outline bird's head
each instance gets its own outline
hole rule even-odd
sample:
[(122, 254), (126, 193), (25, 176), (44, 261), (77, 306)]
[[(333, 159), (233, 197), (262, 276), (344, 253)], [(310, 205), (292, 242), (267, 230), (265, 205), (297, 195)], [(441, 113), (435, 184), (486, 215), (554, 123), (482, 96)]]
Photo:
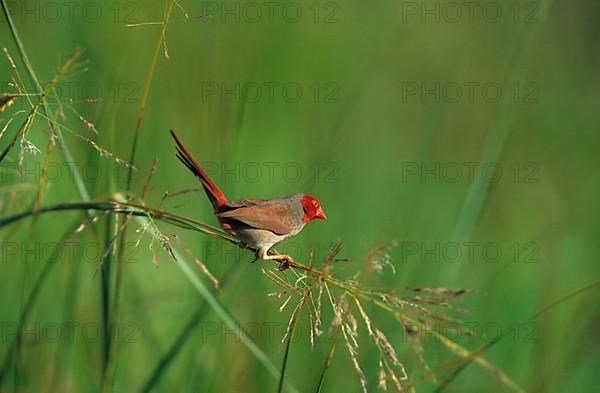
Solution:
[(320, 203), (318, 199), (312, 196), (308, 195), (303, 195), (300, 200), (304, 212), (303, 217), (303, 221), (307, 223), (315, 219), (321, 219), (326, 220), (327, 218), (324, 212), (321, 207)]

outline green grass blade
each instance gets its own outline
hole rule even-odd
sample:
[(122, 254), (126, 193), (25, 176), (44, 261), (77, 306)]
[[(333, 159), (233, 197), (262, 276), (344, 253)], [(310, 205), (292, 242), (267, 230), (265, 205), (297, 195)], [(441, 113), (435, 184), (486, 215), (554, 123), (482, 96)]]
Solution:
[(205, 315), (209, 310), (207, 303), (203, 303), (196, 311), (192, 317), (184, 327), (170, 347), (159, 360), (151, 374), (141, 390), (144, 393), (148, 393), (158, 384), (164, 373), (180, 351), (181, 351), (188, 338), (190, 337), (197, 325), (201, 322)]
[[(198, 325), (203, 319), (206, 314), (210, 309), (207, 303), (203, 302), (199, 307), (179, 334), (168, 350), (163, 354), (141, 391), (144, 393), (150, 392), (158, 383), (169, 366), (183, 347)], [(237, 266), (231, 264), (231, 266), (220, 281), (223, 283), (227, 281), (231, 274), (238, 271)]]
[[(509, 62), (502, 87), (503, 91), (509, 90), (510, 84), (524, 79), (526, 73), (537, 41), (538, 33), (542, 29), (552, 4), (552, 0), (548, 0), (543, 5), (539, 1), (540, 17), (540, 23), (535, 27), (528, 25), (522, 26)], [(471, 237), (483, 209), (491, 183), (482, 176), (478, 176), (471, 185), (463, 202), (454, 231), (452, 242), (461, 244)], [(500, 160), (506, 142), (512, 130), (517, 111), (515, 103), (510, 100), (501, 100), (492, 120), (481, 156), (480, 162), (496, 162)], [(451, 269), (449, 280), (455, 280), (459, 273), (459, 269)]]
[[(56, 264), (47, 262), (34, 283), (21, 310), (19, 318), (19, 327), (26, 323), (43, 286), (47, 279), (52, 269)], [(22, 340), (21, 335), (21, 329), (19, 329), (17, 334), (8, 346), (0, 367), (0, 385), (2, 384), (7, 374), (13, 358), (13, 354), (17, 351)], [(61, 247), (66, 242), (80, 224), (78, 219), (75, 224), (68, 227), (66, 231), (62, 235), (58, 243)], [(53, 260), (60, 251), (57, 247), (49, 259)]]
[(282, 393), (283, 389), (285, 378), (285, 373), (288, 362), (288, 358), (292, 340), (295, 334), (298, 316), (301, 309), (301, 305), (304, 303), (305, 299), (301, 299), (301, 303), (297, 309), (295, 310), (291, 321), (290, 330), (287, 338), (284, 356), (280, 373), (280, 376), (277, 393)]
[(334, 340), (331, 344), (329, 348), (323, 368), (320, 375), (316, 390), (314, 391), (317, 393), (321, 393), (327, 370), (328, 371), (335, 352), (335, 348), (337, 344), (340, 330), (338, 329), (335, 336)]
[(280, 377), (277, 392), (280, 393), (283, 391), (283, 386), (285, 378), (285, 374), (288, 358), (292, 337), (295, 331), (295, 322), (294, 320), (294, 324), (290, 333), (287, 339), (286, 344), (283, 361), (280, 373)]
[[(442, 393), (448, 385), (468, 366), (474, 362), (476, 356), (477, 357), (483, 356), (490, 348), (501, 341), (507, 335), (501, 335), (498, 339), (491, 341), (477, 351), (473, 352), (473, 355), (468, 358), (458, 367), (453, 371), (450, 375), (435, 391), (435, 393)], [(553, 302), (531, 316), (520, 322), (519, 323), (521, 324), (525, 322), (533, 320), (561, 304), (582, 293), (599, 285), (600, 285), (600, 280), (594, 282), (567, 295)]]
[[(101, 271), (100, 284), (101, 290), (101, 311), (103, 328), (102, 345), (102, 378), (106, 378), (109, 364), (111, 349), (111, 339), (110, 334), (112, 322), (111, 319), (110, 294), (110, 276), (112, 261), (112, 251), (108, 251), (105, 255), (100, 257)], [(108, 215), (106, 219), (105, 236), (103, 250), (108, 250), (112, 248), (113, 238), (112, 232), (113, 222), (115, 217)]]

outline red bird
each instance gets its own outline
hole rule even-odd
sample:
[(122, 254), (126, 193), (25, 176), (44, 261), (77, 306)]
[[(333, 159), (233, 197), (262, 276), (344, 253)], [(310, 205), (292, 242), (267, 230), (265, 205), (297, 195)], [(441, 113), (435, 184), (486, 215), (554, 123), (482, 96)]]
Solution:
[(214, 213), (223, 229), (241, 241), (241, 247), (248, 247), (256, 250), (256, 258), (264, 260), (278, 260), (282, 262), (280, 268), (285, 269), (293, 260), (289, 255), (281, 254), (268, 254), (269, 249), (274, 245), (286, 239), (299, 233), (307, 223), (315, 219), (327, 219), (317, 198), (304, 194), (294, 194), (284, 198), (268, 200), (260, 199), (245, 199), (229, 201), (223, 193), (208, 176), (171, 129), (171, 134), (177, 145), (177, 157), (200, 181), (214, 209)]

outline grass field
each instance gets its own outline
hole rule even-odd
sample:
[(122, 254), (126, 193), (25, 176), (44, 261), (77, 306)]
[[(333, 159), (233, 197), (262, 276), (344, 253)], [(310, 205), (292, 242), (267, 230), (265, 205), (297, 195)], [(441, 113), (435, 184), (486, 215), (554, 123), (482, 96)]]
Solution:
[[(596, 173), (600, 165), (597, 109), (600, 56), (597, 4), (591, 1), (403, 2), (197, 2), (187, 1), (47, 2), (2, 0), (0, 72), (2, 84), (0, 139), (0, 392), (358, 392), (379, 390), (417, 392), (592, 392), (599, 360), (598, 315), (600, 189)], [(318, 196), (329, 220), (311, 223), (297, 236), (275, 247), (293, 256), (298, 263), (280, 274), (272, 262), (258, 261), (213, 227), (218, 224), (197, 180), (177, 160), (169, 128), (176, 132), (229, 198), (273, 198), (300, 192)]]

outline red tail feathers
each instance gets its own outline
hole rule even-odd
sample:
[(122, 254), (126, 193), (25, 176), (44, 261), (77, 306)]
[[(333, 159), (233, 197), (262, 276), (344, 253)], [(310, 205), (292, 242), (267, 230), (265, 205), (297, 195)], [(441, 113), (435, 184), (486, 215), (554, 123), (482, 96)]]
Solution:
[(216, 212), (216, 210), (223, 205), (227, 203), (227, 199), (223, 193), (214, 183), (195, 160), (181, 142), (173, 130), (169, 130), (177, 145), (177, 158), (200, 180), (206, 193)]

